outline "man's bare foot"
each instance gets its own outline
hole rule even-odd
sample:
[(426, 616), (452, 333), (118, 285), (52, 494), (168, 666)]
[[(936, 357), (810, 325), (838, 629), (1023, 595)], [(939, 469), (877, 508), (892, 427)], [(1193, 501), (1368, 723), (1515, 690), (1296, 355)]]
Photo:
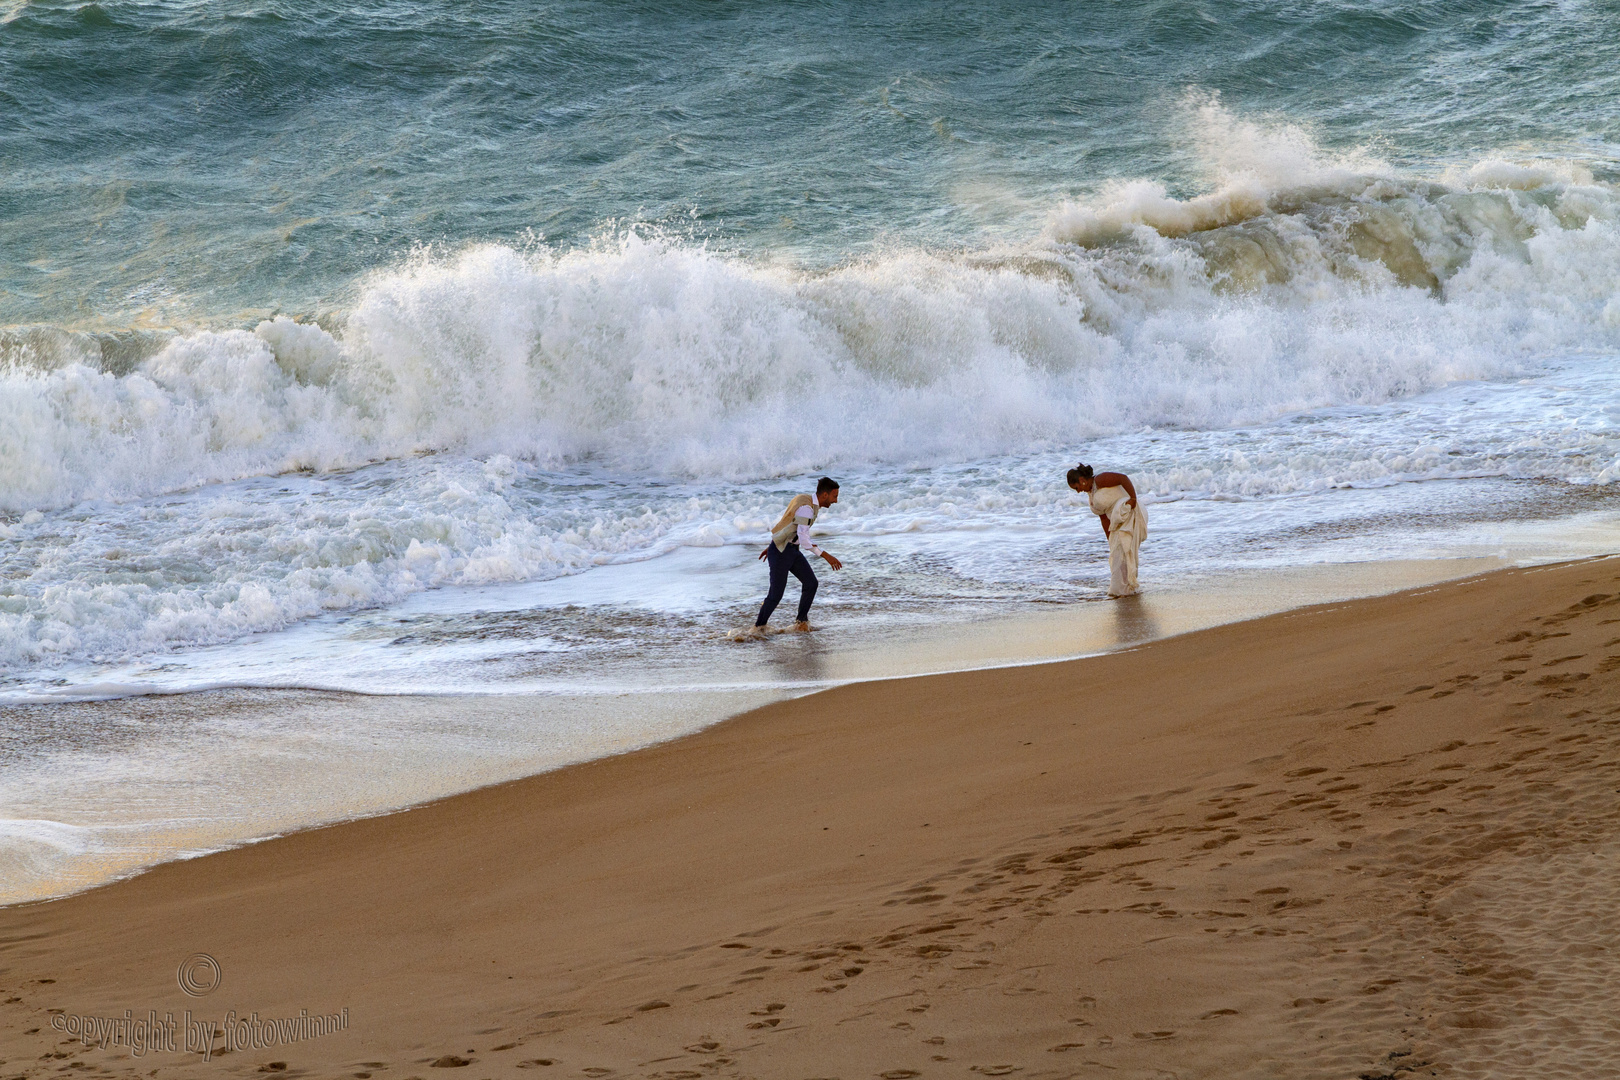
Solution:
[(813, 629), (807, 621), (801, 620), (795, 622), (793, 628), (795, 632), (809, 632)]

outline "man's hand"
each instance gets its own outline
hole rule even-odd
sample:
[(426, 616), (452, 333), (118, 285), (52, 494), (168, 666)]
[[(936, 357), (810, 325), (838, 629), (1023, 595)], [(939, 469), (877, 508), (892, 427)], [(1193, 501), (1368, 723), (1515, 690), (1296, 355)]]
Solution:
[(767, 556), (770, 549), (770, 544), (764, 549), (763, 549), (758, 557), (759, 562), (767, 559)]
[(839, 570), (843, 567), (841, 561), (831, 554), (824, 551), (821, 553), (823, 558), (832, 570)]

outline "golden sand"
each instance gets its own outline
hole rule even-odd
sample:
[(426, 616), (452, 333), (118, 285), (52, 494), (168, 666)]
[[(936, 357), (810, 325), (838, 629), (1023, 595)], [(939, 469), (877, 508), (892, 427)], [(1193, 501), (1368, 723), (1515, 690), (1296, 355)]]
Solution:
[[(182, 863), (67, 899), (0, 910), (0, 1076), (270, 1074), (329, 1077), (884, 1077), (1593, 1077), (1620, 1073), (1613, 989), (1620, 977), (1620, 560), (1495, 573), (1382, 598), (1312, 608), (1065, 663), (853, 685), (758, 710), (682, 740), (377, 818), (320, 829)], [(82, 1045), (60, 1030), (67, 1016), (293, 1016), (346, 1010), (348, 1028), (319, 1038), (211, 1055)], [(222, 984), (200, 999), (178, 989), (176, 966), (198, 952), (218, 960)]]

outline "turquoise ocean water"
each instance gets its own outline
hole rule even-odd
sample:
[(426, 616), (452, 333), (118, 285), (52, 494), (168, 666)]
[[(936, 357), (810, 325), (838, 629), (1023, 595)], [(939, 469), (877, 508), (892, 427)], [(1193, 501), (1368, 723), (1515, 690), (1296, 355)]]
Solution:
[(376, 3), (356, 6), (171, 2), (86, 4), (7, 0), (0, 18), (0, 219), (6, 227), (0, 282), (4, 321), (116, 330), (136, 325), (237, 325), (256, 314), (342, 312), (366, 276), (432, 246), (448, 254), (474, 241), (552, 252), (588, 247), (637, 224), (744, 258), (820, 269), (901, 246), (973, 251), (1035, 240), (1060, 202), (1094, 196), (1111, 181), (1153, 178), (1179, 198), (1205, 193), (1214, 179), (1184, 107), (1189, 94), (1215, 96), (1236, 116), (1301, 126), (1326, 154), (1360, 151), (1423, 176), (1493, 156), (1574, 158), (1611, 183), (1620, 132), (1615, 5), (1578, 3), (1290, 4), (819, 4)]

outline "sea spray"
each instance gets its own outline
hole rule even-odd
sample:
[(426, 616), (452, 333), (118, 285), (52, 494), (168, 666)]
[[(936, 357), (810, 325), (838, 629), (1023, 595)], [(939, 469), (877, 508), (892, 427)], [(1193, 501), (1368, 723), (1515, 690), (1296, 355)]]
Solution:
[(919, 463), (1024, 451), (1148, 427), (1216, 430), (1333, 404), (1378, 404), (1456, 381), (1527, 373), (1546, 355), (1612, 347), (1620, 337), (1620, 246), (1613, 189), (1523, 169), (1504, 187), (1502, 166), (1487, 162), (1464, 184), (1363, 177), (1361, 189), (1265, 188), (1254, 211), (1189, 231), (1173, 200), (1150, 214), (1130, 192), (1055, 214), (1050, 241), (1023, 248), (958, 254), (903, 249), (820, 273), (772, 267), (632, 230), (611, 243), (551, 256), (491, 244), (373, 276), (337, 333), (281, 316), (247, 330), (183, 334), (124, 374), (98, 365), (93, 355), (47, 365), (9, 364), (0, 375), (0, 505), (16, 513), (94, 499), (125, 499), (299, 469), (329, 470), (430, 451), (507, 455), (554, 466), (577, 461), (637, 474), (742, 480), (852, 463)]

